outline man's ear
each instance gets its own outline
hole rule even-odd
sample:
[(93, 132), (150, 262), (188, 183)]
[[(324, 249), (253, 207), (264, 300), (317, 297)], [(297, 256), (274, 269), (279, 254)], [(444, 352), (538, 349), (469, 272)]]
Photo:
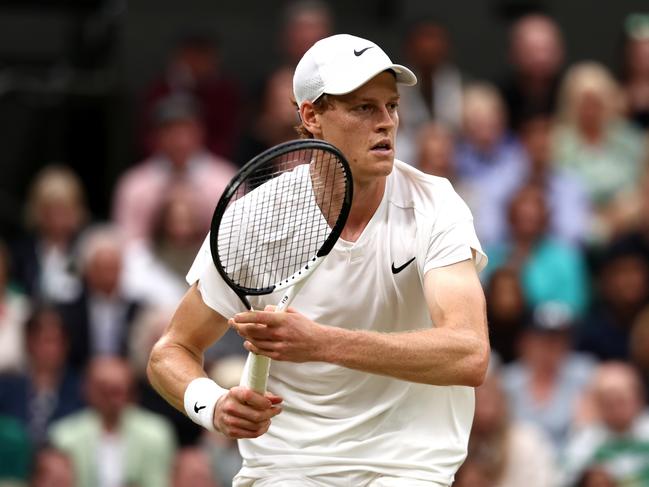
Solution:
[(303, 125), (315, 138), (320, 138), (322, 134), (319, 115), (316, 111), (312, 102), (308, 101), (304, 101), (300, 107), (299, 114)]

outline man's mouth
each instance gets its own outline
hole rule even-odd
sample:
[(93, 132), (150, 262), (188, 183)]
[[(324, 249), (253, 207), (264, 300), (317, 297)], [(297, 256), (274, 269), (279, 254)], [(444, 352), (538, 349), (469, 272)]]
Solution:
[(376, 152), (387, 152), (385, 153), (392, 151), (392, 145), (391, 141), (387, 140), (383, 140), (371, 146), (371, 151)]

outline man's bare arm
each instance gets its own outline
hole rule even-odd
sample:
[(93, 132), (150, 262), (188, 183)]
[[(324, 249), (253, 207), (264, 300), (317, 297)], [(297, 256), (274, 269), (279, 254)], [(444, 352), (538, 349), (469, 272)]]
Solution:
[[(155, 389), (171, 404), (184, 413), (184, 395), (188, 385), (195, 379), (206, 376), (203, 366), (203, 354), (206, 348), (222, 337), (228, 327), (226, 319), (205, 304), (195, 284), (185, 295), (176, 311), (168, 328), (152, 350), (147, 369), (148, 378)], [(217, 430), (233, 438), (251, 438), (263, 434), (269, 427), (271, 418), (282, 410), (277, 406), (282, 400), (269, 392), (265, 396), (243, 387), (234, 387), (217, 401), (213, 417), (213, 424)]]
[(475, 386), (481, 384), (485, 376), (489, 358), (489, 346), (484, 295), (473, 263), (469, 260), (429, 271), (425, 276), (424, 289), (434, 328), (400, 333), (382, 333), (323, 326), (313, 322), (294, 310), (284, 313), (255, 312), (238, 314), (231, 323), (247, 341), (246, 348), (274, 359), (298, 362), (311, 361), (324, 361), (350, 368), (416, 382), (440, 385), (462, 385)]
[(158, 393), (177, 409), (184, 411), (183, 398), (186, 387), (194, 378), (206, 376), (203, 366), (203, 354), (206, 349), (220, 338), (228, 329), (227, 320), (204, 303), (196, 284), (188, 290), (178, 307), (167, 330), (154, 347), (151, 354), (147, 370), (149, 380)]

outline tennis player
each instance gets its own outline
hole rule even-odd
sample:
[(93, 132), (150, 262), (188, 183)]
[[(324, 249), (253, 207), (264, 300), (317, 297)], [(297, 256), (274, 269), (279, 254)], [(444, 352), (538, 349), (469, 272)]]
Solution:
[[(367, 40), (349, 35), (336, 35), (317, 42), (303, 57), (294, 73), (294, 92), (305, 136), (326, 140), (339, 148), (349, 161), (354, 181), (354, 197), (351, 212), (340, 240), (286, 312), (258, 311), (248, 313), (214, 268), (207, 240), (186, 277), (191, 285), (164, 336), (155, 347), (149, 363), (149, 378), (160, 393), (196, 422), (238, 440), (244, 463), (233, 485), (261, 487), (358, 486), (449, 486), (465, 457), (474, 408), (474, 389), (485, 377), (489, 354), (484, 298), (477, 273), (487, 262), (477, 238), (469, 209), (445, 179), (427, 175), (394, 158), (398, 122), (398, 84), (414, 85), (417, 77), (407, 68), (393, 63), (380, 47)], [(273, 358), (267, 392), (264, 396), (241, 386), (226, 391), (206, 377), (202, 365), (202, 352), (225, 333), (229, 325), (237, 329), (248, 350)], [(268, 295), (261, 303), (276, 303), (280, 296)]]

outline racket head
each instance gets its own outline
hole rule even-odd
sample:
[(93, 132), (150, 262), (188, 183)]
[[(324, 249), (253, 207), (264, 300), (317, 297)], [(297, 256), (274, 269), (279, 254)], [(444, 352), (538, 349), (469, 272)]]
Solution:
[[(329, 253), (338, 239), (347, 221), (353, 197), (353, 183), (349, 164), (341, 152), (333, 145), (318, 139), (305, 139), (282, 143), (263, 152), (244, 165), (228, 184), (215, 209), (211, 225), (210, 248), (214, 265), (221, 276), (249, 308), (246, 297), (273, 293), (277, 284), (296, 274), (310, 262)], [(295, 233), (293, 248), (302, 244), (308, 248), (299, 255), (287, 255), (280, 245), (269, 245), (264, 234), (266, 227), (272, 227), (268, 232), (286, 231)], [(242, 272), (242, 265), (265, 270), (259, 276), (256, 270)], [(258, 251), (255, 246), (265, 248), (267, 252)], [(238, 249), (232, 254), (232, 246)]]

